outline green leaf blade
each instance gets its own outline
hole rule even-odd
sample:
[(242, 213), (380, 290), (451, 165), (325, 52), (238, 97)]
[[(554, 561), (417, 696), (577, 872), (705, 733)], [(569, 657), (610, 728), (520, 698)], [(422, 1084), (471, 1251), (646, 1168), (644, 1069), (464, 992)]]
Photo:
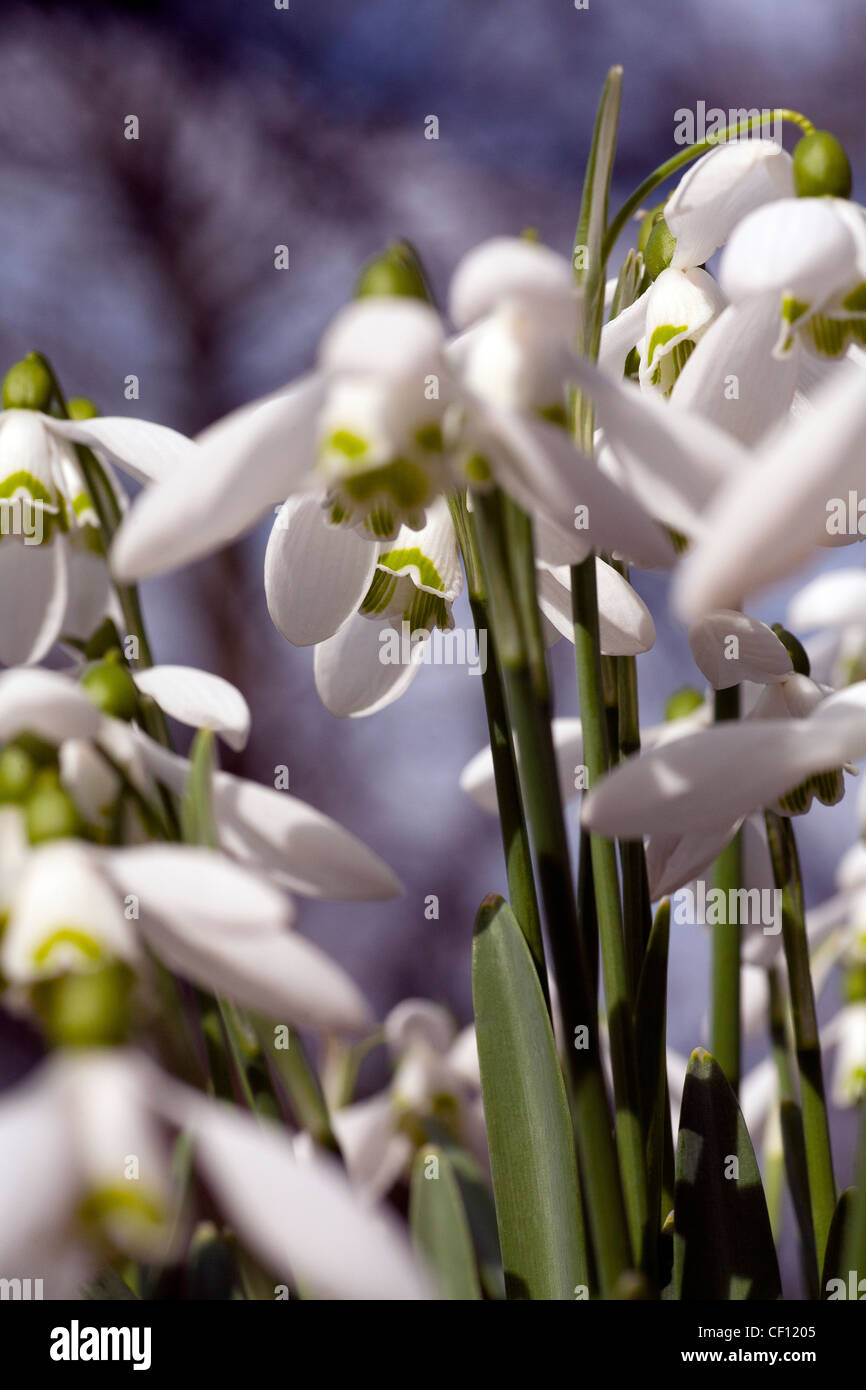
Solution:
[(419, 1255), (429, 1268), (442, 1299), (450, 1301), (476, 1301), (482, 1298), (469, 1224), (455, 1170), (446, 1152), (435, 1145), (429, 1145), (419, 1150), (413, 1165), (410, 1194), (410, 1224), (413, 1242)]
[(548, 1300), (574, 1299), (576, 1286), (589, 1284), (571, 1123), (552, 1030), (532, 958), (511, 909), (501, 898), (489, 897), (479, 911), (473, 945), (473, 992), (480, 1068), (498, 1226), (508, 1298)]

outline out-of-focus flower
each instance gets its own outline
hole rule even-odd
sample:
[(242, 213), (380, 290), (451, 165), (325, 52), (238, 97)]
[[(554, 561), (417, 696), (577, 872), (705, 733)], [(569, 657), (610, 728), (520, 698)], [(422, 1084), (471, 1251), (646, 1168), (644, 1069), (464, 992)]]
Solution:
[(679, 270), (700, 266), (727, 240), (736, 226), (746, 215), (762, 205), (793, 196), (794, 186), (791, 156), (773, 140), (761, 138), (745, 138), (721, 143), (690, 166), (665, 204), (664, 218), (676, 242), (671, 265)]
[(331, 1118), (352, 1182), (369, 1197), (382, 1197), (409, 1168), (414, 1152), (429, 1139), (424, 1121), (449, 1132), (457, 1142), (469, 1148), (485, 1168), (488, 1163), (475, 1036), (471, 1026), (458, 1034), (453, 1019), (443, 1008), (423, 1000), (406, 1000), (391, 1011), (385, 1022), (385, 1038), (395, 1063), (393, 1079), (385, 1091), (337, 1110)]
[(320, 1297), (335, 1299), (424, 1299), (434, 1297), (397, 1220), (387, 1212), (359, 1202), (335, 1163), (321, 1153), (293, 1143), (283, 1131), (189, 1090), (133, 1051), (88, 1051), (58, 1054), (0, 1101), (0, 1270), (6, 1278), (32, 1269), (43, 1271), (47, 1298), (73, 1297), (100, 1262), (119, 1254), (156, 1264), (180, 1255), (185, 1226), (178, 1218), (181, 1195), (172, 1172), (170, 1131), (182, 1131), (190, 1140), (195, 1167), (236, 1235), (276, 1277), (292, 1285), (299, 1280)]
[(635, 348), (639, 356), (638, 377), (643, 390), (656, 389), (664, 396), (669, 395), (680, 373), (700, 340), (724, 306), (725, 301), (713, 278), (701, 268), (682, 270), (670, 268), (664, 270), (638, 300), (606, 325), (603, 333), (599, 360), (603, 367), (621, 374), (628, 354)]

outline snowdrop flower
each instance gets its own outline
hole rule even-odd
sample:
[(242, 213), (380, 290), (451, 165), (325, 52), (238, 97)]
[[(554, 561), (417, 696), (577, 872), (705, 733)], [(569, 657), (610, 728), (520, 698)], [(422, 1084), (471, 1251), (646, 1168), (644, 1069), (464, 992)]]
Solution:
[(106, 610), (108, 598), (104, 560), (97, 553), (101, 545), (92, 507), (74, 451), (75, 443), (87, 445), (140, 481), (159, 479), (191, 457), (192, 443), (166, 427), (139, 420), (108, 417), (77, 420), (57, 419), (39, 409), (13, 408), (0, 411), (0, 495), (5, 503), (0, 541), (0, 660), (6, 665), (37, 663), (64, 632), (87, 635)]
[[(650, 611), (630, 583), (610, 564), (597, 557), (595, 562), (598, 600), (600, 648), (603, 655), (635, 655), (650, 650), (655, 640), (655, 627)], [(540, 560), (537, 564), (536, 575), (539, 605), (551, 642), (563, 636), (573, 644), (574, 640), (570, 570), (566, 565), (553, 565)]]
[(702, 265), (727, 240), (738, 223), (757, 208), (795, 194), (791, 156), (773, 140), (748, 138), (720, 143), (690, 166), (665, 204), (664, 218), (676, 243), (671, 264), (675, 269), (686, 269)]
[(849, 491), (858, 489), (862, 475), (862, 444), (866, 423), (866, 379), (859, 368), (845, 364), (815, 394), (813, 410), (778, 427), (758, 446), (748, 467), (737, 468), (717, 490), (702, 515), (702, 537), (680, 567), (674, 581), (673, 602), (676, 613), (688, 623), (717, 608), (738, 608), (747, 595), (781, 578), (807, 560), (817, 545), (832, 543), (852, 543), (860, 538), (855, 524), (853, 534), (834, 536), (828, 521), (833, 498), (848, 498)]
[(369, 1008), (350, 978), (313, 945), (291, 931), (291, 905), (274, 886), (216, 851), (172, 844), (96, 849), (75, 840), (58, 840), (33, 849), (27, 856), (9, 899), (6, 925), (0, 946), (0, 972), (16, 991), (71, 973), (92, 972), (122, 961), (138, 972), (143, 966), (142, 945), (147, 945), (174, 971), (212, 993), (224, 994), (239, 1004), (292, 1023), (335, 1031), (360, 1032), (371, 1023)]
[(274, 1276), (293, 1286), (300, 1281), (320, 1298), (402, 1300), (434, 1297), (399, 1222), (389, 1212), (360, 1204), (334, 1161), (319, 1152), (301, 1152), (283, 1130), (204, 1097), (169, 1077), (143, 1056), (123, 1050), (58, 1053), (0, 1101), (0, 1271), (7, 1277), (29, 1269), (44, 1271), (47, 1298), (73, 1297), (108, 1255), (160, 1263), (182, 1255), (183, 1224), (176, 1220), (182, 1198), (172, 1172), (170, 1132), (183, 1131), (190, 1139), (194, 1165), (229, 1227)]
[(787, 355), (799, 342), (812, 353), (831, 358), (840, 357), (852, 343), (866, 343), (866, 211), (846, 198), (786, 198), (753, 211), (735, 229), (724, 252), (720, 268), (721, 285), (728, 298), (734, 302), (773, 292), (778, 334), (775, 350), (778, 355)]
[(786, 680), (793, 672), (792, 660), (786, 648), (774, 632), (761, 621), (735, 610), (719, 610), (701, 619), (689, 629), (689, 645), (696, 663), (714, 690), (728, 689), (743, 682), (773, 684)]
[(395, 1063), (393, 1079), (384, 1092), (336, 1110), (331, 1118), (352, 1182), (370, 1198), (382, 1197), (408, 1169), (416, 1149), (428, 1139), (424, 1126), (427, 1117), (455, 1133), (455, 1138), (471, 1150), (486, 1169), (487, 1152), (474, 1028), (470, 1026), (458, 1035), (453, 1019), (444, 1009), (425, 1000), (406, 1000), (391, 1011), (385, 1022), (385, 1039)]
[(786, 619), (790, 628), (806, 632), (822, 629), (820, 636), (807, 644), (813, 671), (819, 671), (828, 684), (837, 687), (854, 682), (866, 676), (866, 571), (845, 568), (828, 572), (811, 581), (795, 594), (788, 607)]
[[(369, 901), (397, 896), (402, 890), (398, 880), (381, 859), (338, 823), (286, 792), (217, 770), (213, 779), (214, 814), (222, 849), (233, 858), (265, 874), (276, 883), (307, 896)], [(189, 760), (166, 750), (133, 725), (106, 716), (77, 684), (61, 673), (37, 670), (0, 673), (0, 741), (8, 741), (27, 731), (58, 747), (61, 779), (73, 795), (98, 806), (118, 784), (100, 781), (94, 770), (99, 748), (104, 748), (143, 794), (151, 790), (151, 778), (181, 796), (189, 775)], [(227, 725), (231, 734), (238, 734), (241, 722), (240, 696), (223, 691), (228, 682), (182, 668), (170, 668), (160, 693), (173, 713), (205, 727)]]
[(640, 359), (638, 373), (640, 384), (644, 390), (657, 389), (664, 396), (669, 395), (679, 375), (701, 338), (724, 306), (725, 300), (711, 275), (699, 268), (682, 270), (669, 267), (661, 272), (648, 289), (628, 308), (607, 324), (603, 330), (599, 360), (604, 368), (621, 376), (628, 354), (636, 347)]
[(730, 836), (748, 813), (773, 805), (783, 814), (800, 814), (808, 809), (814, 796), (831, 803), (841, 795), (841, 767), (866, 755), (862, 707), (866, 694), (866, 682), (823, 699), (807, 677), (793, 676), (779, 685), (767, 687), (759, 717), (722, 723), (660, 745), (621, 764), (583, 799), (582, 818), (585, 826), (602, 835), (637, 839), (663, 823), (666, 835), (709, 831)]
[[(576, 326), (579, 306), (568, 262), (548, 249), (504, 237), (475, 249), (456, 270), (451, 293), (452, 314), (463, 334), (447, 347), (440, 318), (428, 304), (405, 298), (364, 298), (344, 308), (321, 340), (318, 370), (275, 396), (245, 407), (210, 428), (200, 440), (198, 461), (139, 497), (119, 532), (111, 555), (115, 574), (124, 579), (141, 578), (187, 562), (237, 537), (279, 500), (310, 494), (321, 502), (327, 526), (306, 541), (308, 557), (340, 592), (335, 614), (362, 603), (373, 562), (350, 538), (392, 542), (401, 526), (420, 531), (435, 498), (450, 487), (498, 482), (534, 514), (541, 513), (573, 537), (576, 504), (587, 506), (594, 546), (609, 552), (619, 546), (634, 562), (660, 566), (670, 562), (670, 548), (641, 508), (576, 451), (565, 432), (542, 417), (564, 421), (568, 348)], [(272, 593), (278, 588), (277, 545), (271, 571)]]

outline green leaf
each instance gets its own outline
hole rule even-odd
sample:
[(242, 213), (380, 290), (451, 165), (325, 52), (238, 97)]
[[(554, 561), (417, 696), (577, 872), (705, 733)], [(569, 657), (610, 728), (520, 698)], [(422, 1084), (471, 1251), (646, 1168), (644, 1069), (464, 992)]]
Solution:
[(760, 1173), (746, 1126), (734, 1095), (719, 1065), (700, 1047), (691, 1054), (683, 1094), (676, 1162), (673, 1296), (685, 1300), (775, 1300), (782, 1297), (778, 1266)]
[(454, 1168), (444, 1149), (431, 1145), (420, 1149), (413, 1164), (410, 1195), (410, 1220), (413, 1242), (419, 1255), (428, 1265), (442, 1299), (454, 1301), (481, 1300), (481, 1293), (469, 1225)]
[[(577, 345), (580, 353), (594, 360), (598, 356), (604, 303), (605, 267), (602, 251), (607, 220), (609, 192), (615, 151), (622, 84), (622, 68), (613, 66), (608, 73), (599, 104), (583, 186), (581, 204), (575, 240), (574, 263), (577, 282), (583, 291), (584, 300)], [(577, 394), (576, 401), (577, 440), (592, 451), (592, 405)]]
[(829, 1280), (842, 1278), (847, 1290), (848, 1282), (848, 1267), (844, 1258), (844, 1241), (846, 1228), (850, 1222), (857, 1191), (852, 1187), (843, 1191), (838, 1200), (830, 1227), (824, 1261), (820, 1296), (826, 1299)]
[(496, 1210), (508, 1298), (564, 1301), (573, 1298), (576, 1284), (589, 1284), (571, 1122), (549, 1017), (531, 956), (512, 910), (502, 899), (492, 894), (482, 905), (476, 921), (472, 968), (476, 1031)]
[(424, 1128), (429, 1142), (443, 1149), (452, 1164), (468, 1222), (484, 1291), (491, 1300), (501, 1300), (506, 1297), (495, 1207), (488, 1182), (477, 1160), (466, 1150), (457, 1146), (449, 1132), (441, 1125), (427, 1116), (424, 1121)]
[(641, 1041), (637, 1053), (639, 1097), (643, 1130), (646, 1144), (649, 1206), (654, 1230), (658, 1230), (667, 1213), (661, 1211), (661, 1201), (666, 1115), (666, 1022), (667, 976), (670, 929), (670, 903), (666, 898), (659, 907), (648, 941), (639, 983), (635, 1011), (635, 1037)]
[(191, 754), (190, 766), (181, 806), (181, 822), (184, 842), (188, 844), (218, 848), (218, 836), (212, 808), (212, 783), (215, 760), (213, 733), (209, 730), (200, 730), (195, 737)]

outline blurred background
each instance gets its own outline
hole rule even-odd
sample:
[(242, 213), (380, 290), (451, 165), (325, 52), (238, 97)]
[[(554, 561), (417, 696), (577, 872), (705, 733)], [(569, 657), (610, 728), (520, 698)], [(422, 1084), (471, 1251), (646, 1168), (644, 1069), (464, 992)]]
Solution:
[[(677, 107), (795, 107), (838, 135), (849, 150), (861, 199), (866, 171), (861, 95), (866, 12), (861, 0), (717, 0), (710, 6), (687, 0), (593, 0), (581, 11), (569, 0), (305, 0), (208, 0), (19, 4), (6, 0), (0, 56), (0, 358), (4, 367), (33, 348), (49, 354), (68, 393), (92, 395), (104, 413), (142, 415), (191, 434), (245, 400), (279, 385), (310, 364), (322, 327), (349, 295), (360, 264), (396, 236), (417, 244), (441, 294), (456, 260), (479, 239), (532, 226), (558, 250), (570, 248), (595, 105), (607, 66), (623, 63), (625, 80), (614, 202), (672, 152)], [(292, 791), (357, 831), (400, 871), (407, 888), (402, 901), (366, 907), (304, 904), (301, 926), (348, 965), (380, 1012), (414, 993), (442, 1000), (465, 1022), (471, 1015), (469, 956), (474, 911), (485, 892), (505, 887), (497, 827), (461, 797), (458, 771), (486, 738), (480, 684), (463, 668), (425, 667), (407, 697), (371, 720), (340, 722), (321, 709), (313, 688), (311, 652), (292, 649), (270, 624), (261, 587), (265, 524), (232, 550), (144, 588), (145, 609), (158, 659), (201, 665), (238, 683), (253, 708), (253, 735), (247, 752), (225, 765), (270, 783), (276, 764), (289, 765)], [(708, 950), (700, 927), (673, 928), (670, 1043), (683, 1053), (705, 1039)], [(656, 720), (671, 689), (698, 678), (683, 632), (667, 620), (664, 584), (651, 576), (637, 581), (658, 622), (657, 647), (639, 663), (643, 717)], [(854, 836), (852, 807), (846, 804), (800, 823), (810, 903), (832, 892), (834, 865)], [(555, 654), (559, 714), (577, 714), (571, 650), (561, 643)], [(754, 610), (770, 622), (783, 616), (785, 592), (770, 595)], [(273, 268), (277, 244), (290, 247), (290, 270)], [(124, 399), (124, 377), (139, 377), (140, 400)], [(7, 1077), (22, 1061), (10, 1036), (6, 1049)], [(439, 118), (439, 140), (425, 140), (425, 117)], [(439, 896), (439, 920), (425, 920), (424, 901)], [(138, 117), (139, 139), (123, 138), (128, 115)]]

